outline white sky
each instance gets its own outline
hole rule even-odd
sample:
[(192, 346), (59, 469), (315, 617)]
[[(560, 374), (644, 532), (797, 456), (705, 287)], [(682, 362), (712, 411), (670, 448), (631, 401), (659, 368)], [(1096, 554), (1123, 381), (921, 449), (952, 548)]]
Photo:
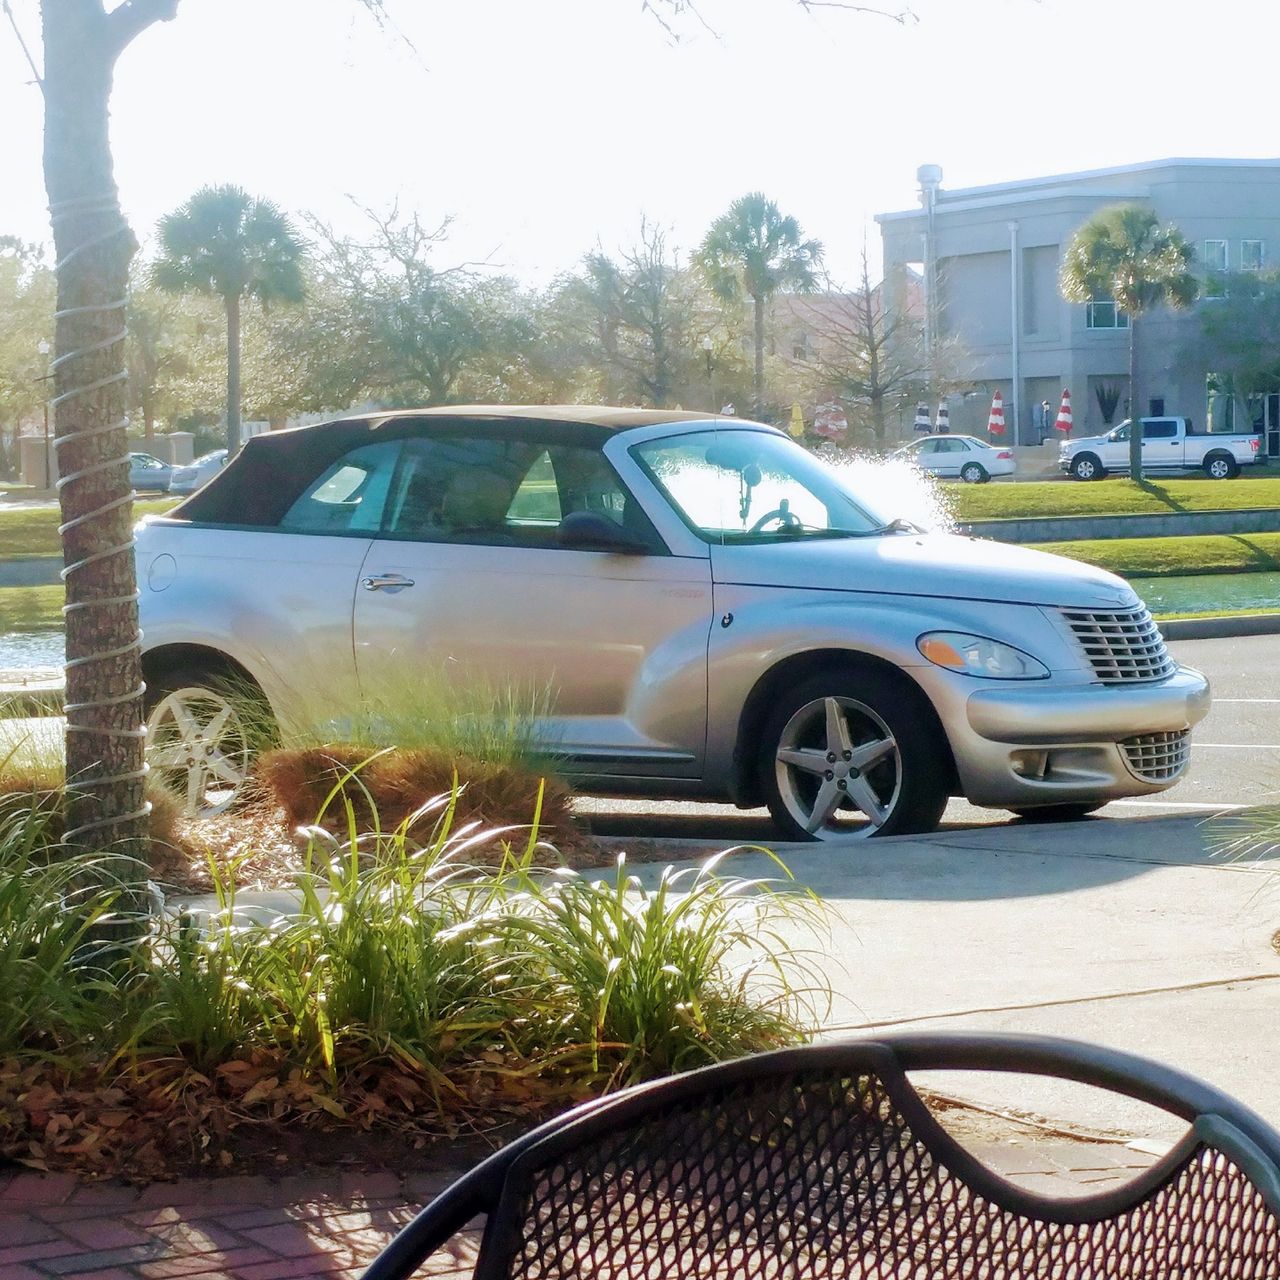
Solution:
[[(294, 211), (311, 210), (351, 231), (360, 224), (347, 196), (383, 209), (396, 199), (431, 222), (452, 214), (456, 222), (440, 263), (486, 258), (528, 282), (543, 283), (600, 241), (609, 251), (633, 241), (642, 214), (669, 227), (673, 243), (689, 248), (736, 195), (763, 189), (825, 246), (836, 278), (854, 281), (864, 234), (871, 237), (873, 274), (880, 256), (871, 214), (914, 205), (917, 164), (941, 163), (948, 188), (1173, 156), (1267, 157), (1280, 154), (1280, 123), (1269, 59), (1280, 43), (1280, 6), (1250, 0), (909, 0), (920, 21), (907, 25), (826, 8), (809, 17), (791, 0), (698, 0), (711, 33), (687, 18), (674, 44), (637, 0), (387, 0), (389, 9), (422, 54), (421, 64), (369, 19), (356, 0), (181, 0), (178, 19), (147, 31), (121, 59), (113, 108), (113, 136), (122, 202), (140, 236), (202, 184), (231, 180)], [(0, 22), (0, 233), (46, 238), (40, 158), (41, 102), (9, 26)], [(39, 56), (38, 0), (11, 0), (15, 16)]]

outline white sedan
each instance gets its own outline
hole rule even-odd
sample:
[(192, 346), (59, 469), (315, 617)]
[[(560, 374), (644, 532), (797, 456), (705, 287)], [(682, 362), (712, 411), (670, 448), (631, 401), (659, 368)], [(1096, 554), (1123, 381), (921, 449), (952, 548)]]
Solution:
[(938, 434), (923, 437), (896, 451), (892, 456), (906, 460), (924, 470), (941, 477), (959, 478), (968, 483), (983, 483), (996, 476), (1012, 475), (1016, 469), (1016, 462), (1011, 449), (1004, 446), (994, 446), (970, 436), (954, 434)]
[(220, 449), (201, 456), (191, 464), (175, 468), (172, 473), (169, 486), (169, 492), (176, 495), (188, 495), (200, 488), (222, 470), (227, 463), (228, 453), (226, 449)]

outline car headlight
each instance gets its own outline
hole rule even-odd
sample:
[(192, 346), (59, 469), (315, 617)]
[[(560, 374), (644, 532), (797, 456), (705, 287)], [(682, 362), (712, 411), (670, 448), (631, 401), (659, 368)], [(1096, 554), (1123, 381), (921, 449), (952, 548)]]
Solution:
[(931, 632), (920, 636), (917, 641), (917, 649), (927, 660), (942, 667), (980, 678), (1014, 680), (1044, 679), (1050, 675), (1049, 670), (1036, 659), (1014, 647), (983, 636), (954, 632)]

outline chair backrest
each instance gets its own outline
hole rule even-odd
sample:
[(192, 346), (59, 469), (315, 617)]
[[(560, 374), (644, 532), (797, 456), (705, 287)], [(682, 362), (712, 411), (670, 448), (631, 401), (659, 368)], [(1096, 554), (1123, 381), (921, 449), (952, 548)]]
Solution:
[[(369, 1280), (404, 1276), (477, 1211), (488, 1215), (475, 1275), (480, 1280), (747, 1278), (980, 1276), (987, 1280), (1120, 1280), (1280, 1276), (1280, 1135), (1223, 1094), (1155, 1064), (1071, 1043), (1021, 1037), (908, 1037), (807, 1047), (728, 1063), (619, 1094), (544, 1125), (482, 1164), (419, 1216), (367, 1274)], [(1183, 1142), (1134, 1181), (1100, 1194), (1053, 1200), (1014, 1186), (983, 1166), (942, 1129), (907, 1080), (904, 1071), (946, 1067), (1031, 1071), (1108, 1087), (1169, 1109), (1192, 1125)]]

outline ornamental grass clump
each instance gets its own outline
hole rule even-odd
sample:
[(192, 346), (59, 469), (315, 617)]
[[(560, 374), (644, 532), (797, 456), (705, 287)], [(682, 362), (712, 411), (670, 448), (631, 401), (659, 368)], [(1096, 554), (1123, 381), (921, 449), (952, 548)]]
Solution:
[(612, 879), (588, 879), (568, 870), (538, 877), (521, 868), (506, 880), (515, 891), (499, 924), (510, 950), (529, 954), (535, 984), (531, 993), (543, 1022), (558, 1021), (572, 1069), (611, 1089), (798, 1041), (829, 990), (810, 958), (795, 945), (796, 930), (813, 933), (821, 928), (821, 908), (816, 898), (769, 882), (721, 875), (721, 867), (731, 850), (694, 869), (653, 868), (658, 881), (650, 887), (619, 858)]
[[(648, 888), (620, 862), (614, 877), (594, 879), (535, 869), (539, 814), (519, 833), (458, 824), (457, 789), (394, 828), (361, 824), (351, 797), (356, 771), (326, 797), (342, 816), (342, 834), (314, 824), (301, 859), (295, 904), (278, 914), (245, 903), (234, 865), (217, 872), (214, 908), (166, 914), (134, 952), (105, 961), (91, 949), (94, 925), (112, 906), (108, 889), (77, 897), (90, 863), (44, 861), (31, 823), (1, 827), (0, 916), (0, 1155), (36, 1166), (141, 1176), (242, 1166), (248, 1152), (292, 1150), (310, 1137), (307, 1158), (344, 1150), (357, 1134), (378, 1134), (387, 1158), (436, 1137), (520, 1124), (617, 1085), (803, 1039), (815, 1022), (821, 993), (795, 937), (819, 922), (815, 901), (784, 886), (728, 877), (719, 860), (695, 873), (662, 872)], [(471, 855), (496, 844), (504, 851), (496, 869), (477, 868)]]
[[(542, 831), (559, 845), (575, 846), (584, 839), (572, 809), (572, 791), (558, 779), (510, 760), (457, 757), (440, 748), (394, 746), (376, 751), (371, 745), (337, 744), (265, 752), (256, 765), (258, 777), (282, 808), (291, 826), (298, 827), (314, 821), (340, 831), (347, 824), (342, 808), (324, 803), (335, 787), (353, 810), (360, 830), (371, 830), (380, 823), (392, 829), (404, 826), (411, 839), (429, 837), (442, 809), (436, 800), (454, 793), (454, 821), (460, 825), (475, 823), (494, 829), (530, 814), (541, 797)], [(324, 807), (325, 817), (315, 818)]]
[[(343, 805), (350, 804), (360, 829), (399, 827), (412, 817), (407, 833), (415, 840), (424, 840), (440, 809), (431, 802), (452, 792), (455, 826), (477, 823), (492, 829), (523, 821), (539, 804), (542, 834), (567, 855), (590, 847), (590, 840), (572, 811), (572, 790), (557, 776), (558, 760), (543, 736), (553, 714), (551, 693), (498, 685), (448, 672), (385, 670), (356, 690), (341, 680), (311, 680), (290, 699), (289, 724), (280, 727), (277, 747), (260, 755), (254, 772), (270, 796), (280, 805), (292, 827), (318, 821), (335, 831), (343, 827)], [(494, 850), (476, 850), (472, 857), (493, 864)], [(325, 802), (337, 786), (343, 804)]]

